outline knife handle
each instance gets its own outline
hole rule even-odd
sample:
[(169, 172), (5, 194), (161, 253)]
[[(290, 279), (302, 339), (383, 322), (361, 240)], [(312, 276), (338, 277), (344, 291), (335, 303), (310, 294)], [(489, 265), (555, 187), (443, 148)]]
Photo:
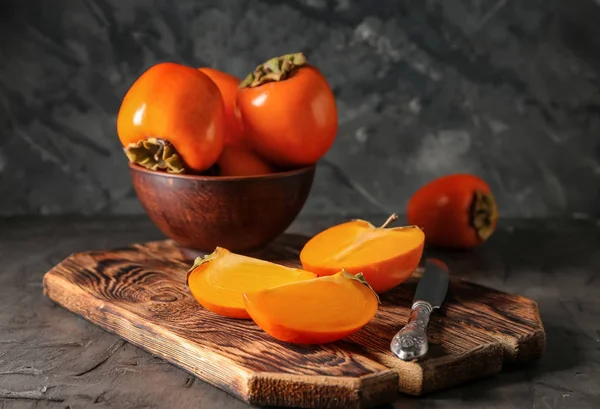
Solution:
[(417, 301), (412, 306), (410, 316), (407, 325), (400, 330), (393, 338), (390, 347), (392, 352), (401, 359), (406, 361), (417, 360), (425, 356), (428, 350), (428, 343), (426, 331), (433, 308), (430, 303), (423, 301)]

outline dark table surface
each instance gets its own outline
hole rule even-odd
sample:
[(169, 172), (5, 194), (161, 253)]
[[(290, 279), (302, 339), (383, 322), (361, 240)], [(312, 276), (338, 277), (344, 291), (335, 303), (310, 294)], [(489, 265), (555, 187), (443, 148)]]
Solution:
[[(55, 305), (42, 294), (42, 275), (72, 252), (101, 249), (163, 238), (146, 217), (64, 217), (0, 219), (0, 409), (27, 408), (246, 408), (245, 404), (179, 369), (129, 344)], [(489, 378), (420, 398), (399, 396), (394, 408), (600, 408), (600, 223), (589, 220), (503, 220), (497, 232), (484, 246), (469, 252), (427, 252), (444, 259), (452, 269), (454, 275), (508, 292), (521, 294), (538, 302), (547, 334), (547, 351), (542, 359), (523, 368), (511, 369)], [(351, 216), (300, 217), (289, 230), (310, 235), (334, 223), (346, 220)], [(361, 215), (377, 223), (384, 217)]]

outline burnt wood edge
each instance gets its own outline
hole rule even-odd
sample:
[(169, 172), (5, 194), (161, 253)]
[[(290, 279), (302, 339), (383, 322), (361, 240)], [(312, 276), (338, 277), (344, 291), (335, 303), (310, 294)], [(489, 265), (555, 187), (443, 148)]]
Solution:
[[(499, 342), (482, 345), (466, 354), (463, 354), (456, 359), (443, 359), (430, 366), (426, 360), (423, 366), (422, 371), (426, 370), (433, 375), (422, 380), (422, 389), (419, 395), (435, 392), (488, 377), (496, 374), (502, 371), (504, 362), (503, 357), (503, 347)], [(444, 364), (444, 376), (436, 371), (436, 367)]]
[[(215, 360), (229, 361), (232, 368), (230, 378), (219, 382), (213, 379), (199, 378), (248, 404), (272, 406), (321, 407), (314, 404), (334, 409), (354, 408), (359, 409), (390, 403), (396, 399), (398, 391), (398, 376), (395, 371), (383, 367), (381, 372), (355, 378), (317, 375), (304, 375), (264, 373), (254, 374), (235, 363), (215, 353)], [(206, 360), (193, 367), (179, 360), (174, 360), (160, 349), (149, 348), (143, 342), (147, 337), (128, 336), (118, 331), (132, 325), (133, 320), (125, 318), (139, 316), (113, 304), (108, 305), (86, 292), (78, 286), (62, 276), (59, 269), (69, 269), (63, 265), (80, 255), (90, 256), (90, 253), (77, 253), (68, 257), (45, 274), (43, 278), (43, 294), (62, 307), (98, 327), (125, 340), (131, 344), (160, 358), (197, 377), (194, 369), (198, 370)], [(166, 341), (184, 344), (189, 342), (175, 335), (169, 336), (156, 328), (152, 323), (145, 322), (142, 327), (154, 338), (162, 338)], [(96, 311), (88, 316), (81, 313), (85, 310), (68, 299), (86, 300), (90, 311)], [(213, 365), (222, 371), (229, 366), (217, 363)], [(300, 393), (301, 401), (294, 401), (295, 394)], [(96, 314), (104, 315), (105, 321), (100, 320)], [(324, 393), (314, 389), (314, 385), (318, 385)], [(61, 290), (69, 288), (68, 296)], [(283, 381), (284, 390), (278, 386)], [(342, 398), (352, 396), (351, 400)], [(284, 393), (277, 394), (278, 390)]]
[(535, 315), (538, 327), (535, 331), (528, 335), (517, 340), (518, 344), (516, 357), (509, 359), (505, 356), (505, 363), (509, 366), (518, 366), (530, 363), (539, 359), (545, 354), (547, 343), (547, 337), (546, 333), (537, 302), (523, 297), (524, 299), (528, 300)]
[[(271, 373), (260, 373), (252, 377), (250, 381), (250, 392), (247, 402), (253, 405), (287, 407), (351, 409), (365, 409), (392, 403), (398, 398), (398, 376), (394, 370), (387, 370), (380, 373), (367, 375), (360, 377), (306, 376), (302, 375)], [(286, 391), (277, 395), (277, 391)]]
[(512, 367), (523, 366), (539, 359), (545, 354), (546, 348), (546, 334), (539, 310), (538, 303), (525, 297), (504, 293), (519, 299), (523, 305), (530, 309), (535, 318), (535, 323), (529, 324), (530, 332), (521, 336), (509, 335), (490, 329), (483, 330), (488, 336), (497, 340), (501, 345), (503, 349), (503, 367)]
[[(504, 346), (496, 340), (483, 345), (464, 354), (436, 358), (435, 361), (426, 360), (418, 362), (404, 362), (395, 357), (383, 354), (364, 354), (398, 373), (398, 388), (401, 393), (414, 396), (421, 396), (499, 373), (503, 368), (504, 358)], [(443, 367), (443, 373), (436, 371), (437, 367)]]

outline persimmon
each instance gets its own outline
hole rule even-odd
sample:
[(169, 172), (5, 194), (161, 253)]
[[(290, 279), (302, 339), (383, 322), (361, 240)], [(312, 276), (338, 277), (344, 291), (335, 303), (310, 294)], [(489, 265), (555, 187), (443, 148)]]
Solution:
[(268, 334), (280, 341), (303, 344), (320, 344), (332, 342), (345, 338), (365, 326), (377, 313), (379, 300), (377, 296), (361, 275), (353, 275), (346, 271), (341, 271), (333, 275), (283, 285), (254, 292), (244, 293), (245, 308), (255, 323)]
[(217, 160), (221, 153), (224, 143), (226, 129), (224, 105), (219, 89), (209, 77), (194, 68), (175, 63), (166, 62), (153, 65), (139, 77), (128, 90), (122, 102), (117, 119), (117, 131), (120, 140), (130, 161), (154, 170), (164, 170), (175, 173), (182, 173), (188, 170), (202, 172), (210, 168)]
[(232, 318), (246, 319), (250, 318), (244, 307), (243, 293), (256, 291), (284, 284), (315, 278), (316, 274), (299, 269), (284, 266), (251, 257), (233, 253), (224, 248), (217, 247), (214, 252), (203, 257), (198, 257), (187, 274), (187, 285), (191, 293), (198, 303), (208, 310), (217, 314)]
[(355, 274), (361, 272), (374, 290), (379, 294), (387, 291), (403, 282), (416, 270), (423, 254), (425, 235), (419, 227), (415, 226), (387, 227), (398, 218), (394, 213), (381, 227), (376, 227), (369, 222), (362, 220), (354, 220), (336, 225), (324, 230), (311, 238), (301, 250), (300, 259), (303, 269), (316, 273), (320, 276), (336, 274), (341, 268)]
[(247, 148), (231, 145), (226, 145), (223, 150), (222, 153), (217, 162), (219, 166), (221, 176), (254, 176), (275, 173), (274, 169), (262, 160), (255, 154)]
[(225, 139), (225, 145), (232, 145), (243, 146), (243, 130), (240, 122), (234, 113), (235, 101), (238, 90), (238, 85), (240, 81), (237, 77), (222, 71), (208, 67), (200, 67), (198, 70), (208, 76), (218, 87), (223, 99), (227, 132)]
[(322, 73), (313, 66), (308, 65), (306, 58), (301, 52), (274, 58), (260, 65), (242, 81), (236, 99), (236, 114), (242, 122), (246, 138), (258, 154), (273, 165), (283, 167), (297, 167), (313, 165), (327, 152), (334, 142), (338, 128), (337, 108), (334, 94)]
[(197, 69), (204, 73), (216, 84), (220, 91), (224, 102), (227, 133), (226, 132), (225, 145), (217, 163), (220, 169), (220, 175), (225, 176), (250, 176), (274, 173), (274, 170), (252, 150), (244, 139), (244, 132), (241, 122), (234, 113), (236, 96), (238, 91), (238, 85), (240, 81), (237, 77), (219, 70), (208, 67), (202, 67)]
[(409, 200), (407, 207), (407, 219), (409, 223), (420, 226), (426, 234), (426, 244), (437, 247), (460, 249), (467, 249), (475, 247), (486, 241), (493, 233), (496, 227), (498, 216), (497, 205), (489, 186), (483, 179), (471, 174), (453, 174), (438, 178), (424, 185), (413, 194)]

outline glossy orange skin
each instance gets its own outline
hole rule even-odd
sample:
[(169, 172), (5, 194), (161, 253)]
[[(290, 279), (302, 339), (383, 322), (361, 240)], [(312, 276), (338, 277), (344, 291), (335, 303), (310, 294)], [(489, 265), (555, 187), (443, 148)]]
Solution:
[[(470, 226), (470, 211), (474, 193), (478, 190), (487, 194), (491, 193), (489, 185), (481, 178), (468, 174), (454, 174), (438, 178), (423, 186), (413, 194), (408, 203), (407, 210), (407, 220), (409, 224), (416, 225), (422, 228), (425, 234), (426, 243), (430, 246), (460, 249), (468, 249), (480, 245), (483, 241), (477, 234), (477, 230)], [(495, 228), (498, 221), (494, 220), (492, 228)]]
[(274, 165), (284, 167), (301, 167), (315, 164), (331, 147), (337, 134), (338, 124), (336, 101), (332, 91), (323, 75), (313, 66), (301, 66), (285, 80), (267, 83), (251, 88), (243, 88), (238, 91), (236, 102), (236, 114), (242, 122), (246, 138), (258, 154)]
[(275, 173), (275, 170), (247, 148), (226, 144), (220, 157), (217, 162), (219, 166), (221, 176), (254, 176)]
[(205, 75), (196, 69), (179, 64), (167, 62), (154, 65), (142, 74), (129, 89), (122, 102), (117, 119), (117, 130), (120, 141), (124, 147), (150, 137), (160, 138), (169, 141), (175, 148), (188, 167), (199, 172), (206, 170), (214, 164), (220, 155), (224, 144), (226, 129), (224, 105), (218, 87)]
[(246, 310), (250, 312), (253, 322), (268, 334), (279, 341), (297, 344), (312, 345), (325, 344), (341, 340), (358, 331), (361, 327), (354, 328), (349, 330), (341, 331), (331, 331), (324, 333), (316, 333), (308, 329), (304, 330), (291, 330), (283, 325), (277, 324), (271, 322), (259, 312), (255, 311), (252, 305), (246, 302)]
[(225, 108), (225, 115), (227, 126), (227, 133), (225, 139), (225, 145), (221, 154), (217, 162), (220, 168), (220, 174), (223, 176), (248, 176), (274, 173), (274, 171), (268, 164), (252, 151), (244, 137), (243, 127), (241, 122), (234, 113), (235, 107), (235, 102), (238, 90), (239, 79), (222, 71), (207, 67), (202, 67), (197, 69), (206, 75), (216, 84), (220, 91), (222, 96)]
[(206, 75), (216, 84), (220, 91), (222, 96), (225, 109), (225, 116), (227, 124), (227, 134), (225, 140), (225, 144), (236, 145), (243, 145), (243, 129), (240, 122), (234, 114), (236, 96), (238, 91), (238, 85), (240, 81), (238, 78), (222, 71), (208, 67), (201, 67), (197, 69)]

